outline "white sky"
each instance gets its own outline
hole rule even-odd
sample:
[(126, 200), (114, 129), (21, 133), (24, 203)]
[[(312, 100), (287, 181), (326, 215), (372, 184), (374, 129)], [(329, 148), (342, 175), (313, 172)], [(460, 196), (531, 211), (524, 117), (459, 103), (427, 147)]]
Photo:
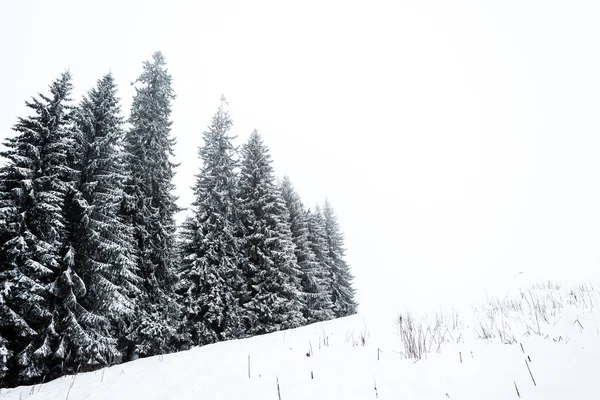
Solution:
[(176, 182), (183, 207), (191, 202), (191, 186), (199, 165), (196, 152), (203, 131), (218, 106), (221, 92), (228, 98), (239, 145), (257, 127), (271, 149), (278, 175), (288, 174), (308, 206), (327, 196), (335, 207), (347, 238), (348, 258), (355, 272), (359, 299), (366, 308), (391, 303), (404, 307), (419, 303), (461, 299), (481, 285), (489, 287), (519, 271), (551, 277), (596, 279), (600, 274), (600, 46), (600, 1), (505, 0), (500, 2), (408, 0), (384, 1), (173, 1), (83, 1), (3, 0), (0, 4), (0, 137), (8, 136), (17, 117), (25, 114), (24, 100), (41, 91), (67, 67), (74, 75), (77, 97), (89, 89), (102, 74), (112, 70), (120, 86), (124, 111), (128, 113), (132, 92), (129, 84), (140, 74), (142, 64), (156, 49), (165, 53), (177, 95), (173, 114), (177, 161), (181, 162)]

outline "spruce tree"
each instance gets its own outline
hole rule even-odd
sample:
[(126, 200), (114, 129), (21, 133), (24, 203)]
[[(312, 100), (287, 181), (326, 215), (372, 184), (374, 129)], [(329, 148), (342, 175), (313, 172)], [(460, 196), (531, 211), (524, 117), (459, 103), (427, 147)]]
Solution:
[(64, 197), (67, 190), (70, 173), (67, 166), (67, 155), (71, 130), (71, 116), (70, 93), (72, 89), (70, 72), (65, 72), (50, 85), (50, 96), (40, 95), (25, 104), (32, 112), (32, 116), (19, 119), (13, 129), (18, 133), (15, 137), (7, 139), (5, 143), (7, 150), (1, 154), (8, 161), (0, 170), (0, 262), (0, 329), (6, 362), (2, 369), (8, 370), (2, 384), (10, 385), (40, 381), (45, 376), (56, 372), (56, 364), (61, 362), (64, 355), (60, 353), (59, 344), (64, 313), (56, 312), (61, 307), (70, 307), (64, 296), (65, 278), (77, 286), (79, 279), (70, 268), (63, 213)]
[(242, 149), (242, 161), (239, 188), (239, 195), (245, 232), (244, 254), (247, 291), (244, 303), (247, 313), (245, 321), (249, 335), (259, 334), (296, 327), (306, 323), (301, 311), (300, 270), (294, 253), (295, 247), (292, 241), (286, 206), (276, 185), (270, 155), (256, 129)]
[(126, 133), (124, 143), (126, 155), (125, 161), (128, 177), (125, 188), (126, 193), (123, 209), (126, 222), (133, 226), (137, 250), (137, 270), (142, 283), (141, 287), (142, 293), (137, 302), (138, 308), (135, 312), (138, 316), (137, 329), (129, 336), (140, 357), (172, 351), (176, 337), (176, 323), (179, 309), (174, 299), (173, 286), (175, 282), (174, 259), (175, 229), (174, 214), (178, 211), (172, 191), (175, 165), (170, 159), (173, 154), (174, 140), (171, 136), (171, 102), (175, 97), (171, 84), (172, 79), (166, 68), (165, 58), (158, 51), (150, 61), (144, 63), (142, 73), (136, 81), (136, 92), (132, 103), (130, 121), (131, 127)]
[[(303, 314), (308, 323), (312, 323), (331, 319), (333, 317), (331, 299), (326, 271), (319, 263), (315, 254), (311, 248), (309, 224), (309, 213), (305, 210), (299, 195), (294, 189), (289, 179), (286, 175), (282, 181), (281, 188), (282, 196), (286, 204), (288, 212), (288, 220), (295, 249), (295, 253), (299, 268), (303, 295)], [(325, 244), (324, 240), (321, 245)]]
[(329, 202), (326, 199), (323, 210), (323, 215), (327, 244), (327, 257), (328, 255), (331, 271), (331, 292), (333, 307), (333, 311), (336, 317), (342, 317), (351, 315), (356, 313), (357, 304), (355, 300), (355, 291), (352, 286), (353, 277), (350, 271), (349, 266), (345, 260), (344, 238), (342, 233), (336, 216)]
[(73, 262), (87, 289), (83, 302), (84, 306), (96, 315), (96, 325), (88, 323), (99, 355), (95, 357), (101, 366), (118, 360), (121, 356), (114, 340), (126, 335), (131, 326), (135, 308), (135, 297), (139, 292), (138, 285), (139, 279), (135, 272), (136, 265), (135, 246), (132, 228), (124, 223), (119, 216), (119, 208), (123, 198), (124, 170), (119, 146), (123, 133), (119, 102), (116, 85), (111, 74), (106, 74), (82, 101), (76, 113), (76, 153), (73, 157), (73, 168), (76, 172), (76, 179), (67, 203), (68, 207), (67, 217), (71, 243), (73, 247)]
[(197, 345), (241, 337), (243, 333), (241, 324), (242, 310), (240, 306), (240, 296), (243, 289), (242, 282), (240, 248), (241, 226), (236, 195), (236, 176), (234, 171), (237, 165), (234, 155), (235, 151), (229, 135), (232, 121), (225, 107), (225, 99), (221, 98), (221, 104), (213, 118), (212, 123), (203, 134), (204, 145), (199, 148), (199, 155), (203, 163), (200, 173), (196, 177), (196, 183), (194, 187), (195, 199), (193, 205), (193, 215), (187, 219), (182, 229), (182, 267), (180, 271), (179, 293), (181, 294), (186, 314), (186, 329), (192, 334), (192, 344)]
[[(67, 249), (62, 261), (61, 270), (51, 289), (54, 299), (54, 313), (56, 322), (55, 327), (58, 338), (55, 348), (51, 347), (53, 351), (52, 358), (53, 367), (50, 372), (49, 377), (51, 378), (80, 371), (87, 371), (108, 364), (118, 355), (114, 346), (115, 340), (110, 336), (109, 331), (108, 321), (84, 307), (82, 303), (87, 291), (85, 284), (79, 274), (75, 259), (75, 253), (72, 245), (67, 244)], [(69, 204), (69, 193), (65, 202)]]
[(336, 317), (333, 311), (332, 294), (331, 290), (333, 280), (332, 273), (331, 260), (329, 256), (327, 237), (324, 220), (320, 206), (316, 205), (314, 210), (307, 210), (308, 217), (307, 226), (309, 247), (315, 257), (315, 261), (322, 284), (323, 295), (326, 299), (326, 317), (329, 319)]

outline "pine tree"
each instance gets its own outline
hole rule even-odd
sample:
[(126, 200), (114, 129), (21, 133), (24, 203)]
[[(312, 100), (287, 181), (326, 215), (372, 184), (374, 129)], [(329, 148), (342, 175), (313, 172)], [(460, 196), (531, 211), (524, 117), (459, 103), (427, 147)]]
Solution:
[[(55, 347), (51, 345), (53, 366), (49, 374), (51, 378), (66, 374), (90, 370), (109, 363), (110, 359), (117, 356), (114, 341), (108, 334), (108, 324), (105, 319), (91, 312), (82, 305), (83, 299), (87, 293), (85, 284), (77, 271), (74, 248), (68, 243), (66, 253), (62, 260), (61, 271), (50, 289), (55, 298), (54, 303), (55, 328), (58, 339)], [(65, 201), (68, 205), (70, 193)]]
[(308, 236), (308, 241), (309, 247), (314, 255), (322, 285), (323, 295), (326, 299), (325, 302), (326, 316), (328, 320), (335, 317), (333, 310), (332, 295), (331, 289), (333, 281), (332, 272), (332, 261), (329, 256), (327, 237), (324, 220), (320, 206), (316, 205), (314, 210), (307, 210), (308, 218), (307, 224)]
[(242, 162), (239, 189), (239, 194), (245, 231), (244, 255), (246, 258), (245, 269), (247, 284), (247, 291), (244, 305), (247, 310), (246, 323), (249, 335), (259, 334), (296, 327), (305, 323), (301, 310), (301, 292), (299, 276), (300, 272), (294, 252), (286, 207), (279, 190), (276, 186), (269, 152), (256, 129), (242, 149)]
[(182, 296), (186, 314), (186, 325), (192, 336), (192, 344), (197, 345), (241, 337), (243, 333), (241, 322), (240, 291), (243, 290), (242, 283), (240, 248), (240, 239), (242, 228), (239, 218), (236, 194), (236, 176), (234, 171), (237, 165), (234, 155), (235, 151), (228, 133), (233, 123), (225, 107), (225, 99), (222, 97), (220, 107), (214, 116), (211, 124), (203, 134), (204, 145), (199, 150), (199, 155), (203, 163), (202, 169), (196, 177), (196, 183), (194, 187), (195, 199), (193, 206), (193, 216), (186, 220), (182, 230), (182, 267), (180, 273), (179, 291)]
[(10, 385), (39, 381), (44, 376), (55, 372), (56, 363), (60, 362), (62, 354), (57, 351), (62, 320), (57, 306), (68, 306), (61, 297), (64, 293), (61, 277), (72, 278), (72, 283), (79, 281), (69, 268), (65, 242), (65, 229), (62, 211), (70, 174), (67, 167), (67, 154), (71, 125), (71, 109), (69, 96), (72, 89), (70, 72), (66, 72), (50, 85), (50, 96), (42, 95), (25, 103), (34, 115), (19, 120), (13, 129), (17, 132), (16, 136), (5, 141), (7, 150), (1, 154), (9, 161), (0, 170), (0, 262), (0, 329), (6, 362), (1, 368), (9, 370), (3, 382)]
[(96, 88), (92, 89), (81, 103), (76, 114), (76, 144), (72, 162), (77, 175), (67, 202), (67, 218), (73, 252), (74, 268), (82, 278), (87, 289), (83, 304), (89, 311), (94, 313), (96, 325), (88, 322), (89, 330), (94, 333), (88, 337), (96, 342), (90, 346), (97, 352), (89, 360), (97, 360), (91, 365), (105, 365), (120, 359), (120, 353), (116, 346), (115, 339), (124, 336), (130, 328), (135, 308), (134, 298), (139, 292), (137, 286), (139, 279), (135, 273), (136, 263), (133, 230), (119, 218), (119, 208), (123, 198), (124, 171), (119, 146), (123, 133), (117, 89), (112, 75), (108, 74), (98, 81)]
[(355, 300), (355, 291), (352, 286), (353, 277), (350, 271), (349, 266), (345, 260), (344, 238), (338, 223), (337, 218), (329, 202), (326, 199), (323, 210), (323, 216), (327, 241), (328, 258), (330, 262), (332, 282), (331, 283), (331, 293), (333, 305), (333, 311), (336, 317), (342, 317), (354, 314), (356, 313), (357, 304)]
[(169, 160), (173, 153), (174, 139), (170, 137), (171, 124), (171, 102), (175, 97), (171, 85), (172, 79), (166, 68), (165, 58), (158, 51), (151, 62), (145, 62), (142, 73), (137, 80), (136, 93), (133, 100), (130, 119), (131, 129), (126, 133), (124, 142), (128, 177), (125, 188), (126, 193), (123, 210), (127, 222), (133, 226), (137, 250), (138, 273), (142, 283), (142, 294), (138, 301), (139, 309), (135, 311), (139, 318), (136, 330), (129, 336), (141, 356), (159, 354), (173, 350), (179, 309), (174, 299), (173, 286), (175, 282), (174, 259), (175, 229), (174, 215), (178, 210), (173, 193), (174, 187), (172, 182), (176, 165)]
[[(286, 204), (288, 212), (288, 220), (295, 249), (295, 254), (301, 274), (301, 281), (303, 296), (303, 314), (308, 323), (312, 323), (331, 319), (333, 317), (331, 299), (326, 271), (319, 263), (315, 254), (311, 248), (309, 222), (309, 213), (305, 210), (299, 195), (294, 189), (287, 175), (282, 181), (281, 188), (282, 196)], [(320, 246), (324, 246), (324, 240)]]

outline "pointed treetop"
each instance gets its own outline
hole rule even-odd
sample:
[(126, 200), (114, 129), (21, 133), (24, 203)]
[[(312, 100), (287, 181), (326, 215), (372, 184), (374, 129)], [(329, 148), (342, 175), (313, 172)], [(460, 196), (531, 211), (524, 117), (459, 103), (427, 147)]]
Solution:
[(221, 95), (220, 100), (220, 104), (218, 108), (217, 114), (221, 116), (226, 116), (228, 120), (229, 118), (229, 103), (226, 99), (224, 95)]
[(98, 83), (114, 83), (114, 78), (113, 74), (111, 70), (110, 70), (98, 80)]
[(165, 64), (165, 60), (164, 56), (161, 51), (157, 51), (153, 53), (152, 57), (155, 65), (163, 65)]
[(153, 61), (145, 61), (143, 64), (143, 73), (131, 84), (135, 86), (138, 83), (142, 83), (159, 90), (165, 98), (171, 100), (176, 98), (173, 89), (171, 87), (172, 77), (166, 67), (166, 62), (163, 55), (159, 50), (152, 55)]
[(232, 120), (227, 109), (228, 103), (223, 95), (221, 95), (220, 104), (216, 112), (213, 117), (211, 126), (209, 126), (207, 131), (205, 131), (205, 134), (215, 133), (219, 133), (223, 134), (229, 130), (233, 124)]
[[(72, 76), (70, 70), (66, 70), (60, 74), (60, 76), (49, 85), (51, 95), (54, 97), (50, 98), (42, 94), (39, 95), (40, 98), (56, 105), (61, 102), (70, 100), (69, 96), (73, 88), (72, 80)], [(33, 102), (34, 104), (38, 101), (33, 98)]]
[(72, 85), (71, 83), (72, 75), (69, 69), (66, 70), (60, 74), (59, 78), (52, 82), (50, 86), (52, 92), (54, 93), (55, 88), (62, 88), (67, 86), (71, 87)]

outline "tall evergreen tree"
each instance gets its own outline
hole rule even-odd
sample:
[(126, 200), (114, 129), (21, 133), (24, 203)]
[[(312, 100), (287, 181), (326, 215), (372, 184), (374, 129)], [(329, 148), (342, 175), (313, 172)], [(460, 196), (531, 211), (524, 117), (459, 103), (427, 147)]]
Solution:
[(247, 289), (244, 305), (247, 310), (246, 324), (249, 334), (259, 334), (296, 327), (305, 323), (301, 310), (301, 301), (300, 272), (294, 252), (295, 248), (291, 236), (286, 206), (275, 183), (270, 153), (255, 129), (242, 150), (242, 162), (239, 187), (243, 223), (245, 227), (245, 238), (244, 249)]
[(193, 216), (187, 220), (182, 229), (182, 267), (180, 271), (179, 289), (186, 312), (186, 325), (192, 336), (192, 343), (196, 345), (241, 337), (243, 333), (241, 322), (242, 310), (240, 306), (240, 293), (243, 289), (242, 282), (240, 247), (240, 240), (242, 228), (239, 218), (236, 194), (236, 176), (234, 170), (238, 165), (234, 157), (235, 150), (228, 135), (233, 122), (225, 108), (225, 99), (222, 97), (220, 107), (214, 116), (211, 124), (203, 134), (204, 146), (200, 147), (199, 152), (203, 165), (194, 185), (195, 200), (193, 204)]
[(7, 374), (3, 383), (11, 384), (35, 382), (52, 373), (64, 355), (57, 351), (64, 314), (58, 311), (60, 306), (69, 308), (66, 297), (62, 297), (63, 303), (59, 305), (59, 298), (64, 295), (68, 283), (78, 284), (79, 280), (70, 268), (68, 253), (65, 244), (65, 227), (62, 212), (70, 174), (67, 165), (67, 154), (71, 132), (71, 118), (70, 93), (72, 89), (70, 72), (65, 72), (50, 85), (50, 96), (40, 95), (25, 104), (34, 115), (20, 119), (13, 129), (17, 132), (16, 136), (5, 141), (7, 149), (1, 154), (9, 161), (0, 170), (0, 262), (0, 332), (5, 350)]
[(143, 71), (137, 80), (136, 93), (133, 100), (130, 119), (131, 129), (126, 132), (124, 143), (128, 178), (125, 189), (126, 195), (123, 207), (127, 222), (133, 225), (137, 248), (138, 273), (142, 283), (142, 294), (138, 302), (139, 308), (136, 312), (139, 318), (136, 330), (131, 334), (131, 340), (136, 346), (140, 356), (145, 356), (162, 353), (173, 350), (178, 316), (178, 307), (174, 300), (173, 287), (175, 282), (174, 259), (175, 224), (173, 215), (179, 210), (175, 203), (173, 179), (176, 165), (169, 160), (173, 153), (174, 140), (171, 136), (171, 102), (175, 97), (171, 84), (172, 79), (166, 68), (165, 58), (157, 51), (150, 62), (144, 62)]
[(281, 189), (282, 196), (286, 204), (288, 212), (288, 220), (292, 236), (292, 240), (295, 246), (295, 253), (299, 268), (303, 295), (303, 314), (308, 323), (328, 320), (333, 317), (331, 299), (327, 277), (327, 271), (319, 263), (315, 254), (311, 248), (309, 224), (309, 213), (305, 210), (299, 195), (294, 189), (289, 179), (286, 175), (282, 180)]
[(327, 244), (327, 248), (331, 271), (331, 293), (333, 305), (333, 311), (336, 317), (342, 317), (354, 314), (356, 313), (357, 304), (355, 300), (355, 291), (352, 286), (353, 277), (350, 271), (349, 266), (345, 260), (344, 238), (342, 233), (336, 216), (329, 202), (326, 199), (323, 210), (323, 215)]
[(95, 314), (97, 325), (89, 324), (94, 335), (89, 337), (97, 343), (91, 347), (97, 349), (97, 355), (91, 359), (96, 361), (96, 365), (104, 365), (121, 358), (114, 339), (124, 336), (130, 328), (135, 308), (134, 298), (139, 292), (137, 286), (139, 279), (135, 272), (136, 265), (135, 246), (132, 229), (119, 218), (119, 208), (123, 198), (124, 170), (119, 146), (123, 133), (116, 85), (111, 74), (106, 74), (82, 101), (76, 114), (76, 151), (73, 157), (73, 168), (76, 172), (76, 179), (68, 199), (67, 217), (71, 243), (73, 247), (73, 262), (87, 289), (83, 302), (87, 309)]
[(308, 220), (307, 219), (308, 240), (309, 247), (315, 257), (315, 261), (318, 266), (318, 270), (321, 278), (326, 300), (327, 317), (330, 319), (335, 317), (333, 310), (332, 296), (331, 289), (333, 280), (332, 273), (331, 260), (329, 256), (327, 237), (322, 211), (319, 205), (316, 205), (314, 210), (307, 210)]

